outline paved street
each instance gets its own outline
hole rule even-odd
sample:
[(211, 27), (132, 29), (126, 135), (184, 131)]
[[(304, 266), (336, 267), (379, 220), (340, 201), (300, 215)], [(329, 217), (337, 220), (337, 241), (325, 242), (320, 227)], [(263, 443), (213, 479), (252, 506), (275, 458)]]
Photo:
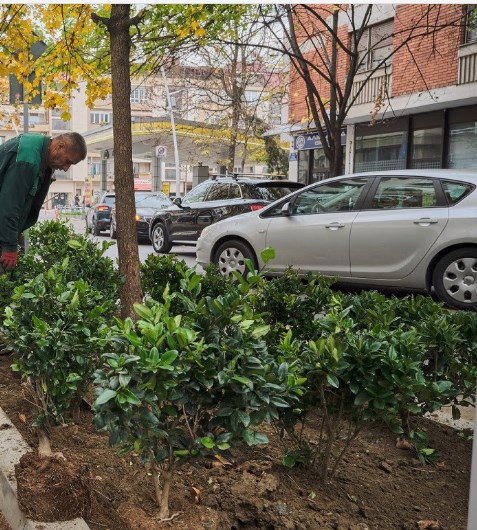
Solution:
[[(195, 256), (195, 247), (191, 246), (177, 245), (172, 248), (171, 254), (175, 254), (180, 259), (184, 260), (188, 266), (192, 267), (196, 265)], [(115, 243), (107, 250), (106, 255), (114, 260), (118, 257), (118, 251), (116, 241), (111, 239), (106, 231), (99, 236), (88, 236), (100, 242), (105, 240)], [(151, 244), (140, 243), (138, 246), (140, 262), (144, 262), (149, 254), (155, 254)], [(85, 233), (85, 221), (81, 217), (77, 216), (75, 217), (71, 217), (68, 221), (78, 233)], [(47, 210), (40, 213), (40, 220), (54, 219), (54, 210)]]

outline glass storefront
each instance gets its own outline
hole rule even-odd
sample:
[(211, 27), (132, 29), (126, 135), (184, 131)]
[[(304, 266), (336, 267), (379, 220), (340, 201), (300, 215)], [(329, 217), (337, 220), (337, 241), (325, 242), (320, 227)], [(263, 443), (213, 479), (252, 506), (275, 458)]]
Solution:
[(477, 121), (471, 121), (473, 122), (458, 123), (450, 125), (449, 132), (449, 143), (447, 163), (448, 168), (477, 168)]
[(410, 165), (413, 169), (436, 168), (440, 168), (441, 164), (443, 133), (442, 127), (436, 127), (436, 128), (416, 130), (412, 131), (411, 156), (411, 161)]
[(364, 172), (371, 171), (400, 169), (404, 168), (406, 163), (407, 132), (392, 132), (379, 135), (362, 136), (356, 137), (356, 142), (354, 166), (355, 172)]
[(412, 115), (377, 124), (371, 127), (367, 124), (356, 124), (355, 137), (354, 172), (413, 168), (417, 169), (434, 168), (477, 168), (477, 105), (472, 106), (440, 110), (433, 112)]

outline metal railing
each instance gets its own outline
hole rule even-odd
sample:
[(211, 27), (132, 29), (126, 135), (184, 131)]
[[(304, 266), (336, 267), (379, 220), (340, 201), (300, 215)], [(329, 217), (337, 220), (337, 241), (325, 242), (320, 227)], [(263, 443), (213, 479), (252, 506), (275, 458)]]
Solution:
[(477, 47), (474, 45), (466, 47), (460, 49), (459, 52), (458, 79), (458, 84), (463, 84), (475, 82), (477, 81)]
[(362, 89), (354, 104), (357, 105), (375, 101), (378, 96), (387, 93), (391, 93), (391, 86), (392, 76), (390, 72), (374, 75), (369, 80), (360, 76), (354, 82), (352, 86), (351, 97), (355, 97), (359, 90)]

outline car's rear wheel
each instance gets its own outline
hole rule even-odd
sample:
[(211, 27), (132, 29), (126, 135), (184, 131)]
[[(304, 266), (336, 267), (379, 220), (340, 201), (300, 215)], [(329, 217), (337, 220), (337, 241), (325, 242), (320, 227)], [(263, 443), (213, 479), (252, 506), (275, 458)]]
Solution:
[(438, 298), (451, 307), (457, 309), (477, 309), (477, 249), (468, 247), (455, 250), (447, 254), (440, 259), (435, 268), (433, 274), (433, 285)]
[(95, 236), (99, 236), (101, 232), (101, 231), (98, 226), (96, 222), (96, 221), (93, 220), (92, 225), (92, 232)]
[(152, 241), (152, 245), (155, 251), (155, 252), (165, 254), (169, 253), (172, 247), (172, 245), (169, 239), (167, 231), (163, 223), (157, 223), (153, 228), (151, 236)]
[(111, 219), (110, 226), (110, 238), (113, 239), (117, 239), (117, 233), (116, 228)]
[(245, 276), (248, 269), (247, 268), (245, 260), (249, 258), (252, 262), (255, 269), (257, 269), (257, 262), (253, 251), (249, 245), (239, 240), (231, 240), (223, 243), (216, 250), (213, 261), (219, 268), (220, 273), (224, 276), (229, 276), (237, 272), (244, 276)]

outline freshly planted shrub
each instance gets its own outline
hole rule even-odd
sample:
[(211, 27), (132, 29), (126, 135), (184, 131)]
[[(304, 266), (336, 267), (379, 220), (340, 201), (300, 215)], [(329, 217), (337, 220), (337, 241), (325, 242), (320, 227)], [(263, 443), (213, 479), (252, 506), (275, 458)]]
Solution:
[[(167, 287), (170, 293), (180, 293), (188, 289), (190, 282), (186, 279), (192, 275), (197, 278), (196, 282), (199, 289), (196, 288), (192, 291), (188, 290), (188, 296), (193, 295), (195, 300), (199, 298), (204, 298), (208, 296), (215, 298), (226, 293), (232, 286), (233, 282), (229, 279), (222, 276), (216, 266), (211, 264), (205, 269), (204, 273), (199, 277), (195, 269), (189, 268), (183, 260), (178, 260), (174, 255), (152, 255), (151, 253), (140, 267), (142, 288), (144, 293), (155, 300), (162, 301), (163, 294)], [(175, 312), (182, 312), (185, 308), (179, 298), (171, 301), (171, 310)]]
[(332, 278), (309, 274), (303, 280), (294, 269), (288, 269), (282, 276), (266, 280), (262, 278), (256, 289), (256, 295), (253, 308), (258, 312), (266, 314), (265, 318), (272, 328), (271, 333), (267, 336), (267, 340), (277, 343), (281, 335), (290, 329), (294, 330), (302, 339), (314, 337), (314, 320), (326, 312), (332, 293), (330, 286), (336, 281)]
[(40, 439), (39, 452), (43, 455), (52, 454), (47, 433), (53, 424), (61, 424), (74, 416), (89, 384), (92, 374), (99, 364), (97, 336), (99, 329), (111, 319), (114, 308), (112, 301), (105, 298), (104, 293), (94, 290), (85, 280), (69, 281), (69, 262), (66, 258), (62, 263), (37, 276), (27, 283), (15, 288), (10, 305), (5, 310), (3, 330), (14, 350), (12, 369), (20, 372), (23, 380), (29, 384), (38, 412), (34, 424), (38, 429)]
[(141, 284), (144, 293), (156, 300), (162, 300), (163, 293), (169, 284), (169, 291), (172, 293), (180, 290), (180, 281), (183, 277), (187, 267), (185, 261), (177, 259), (174, 255), (161, 255), (149, 254), (144, 263), (140, 265)]
[[(275, 419), (296, 400), (299, 389), (295, 377), (286, 363), (278, 363), (268, 351), (263, 338), (270, 329), (260, 318), (256, 319), (238, 292), (216, 298), (202, 298), (196, 303), (186, 296), (189, 310), (185, 315), (174, 315), (170, 310), (173, 297), (165, 290), (162, 303), (151, 301), (135, 307), (140, 320), (118, 321), (109, 343), (115, 348), (103, 355), (104, 367), (96, 372), (95, 382), (98, 387), (98, 397), (95, 404), (97, 426), (109, 433), (110, 444), (120, 446), (122, 451), (133, 451), (152, 466), (156, 494), (162, 519), (169, 514), (169, 489), (174, 471), (184, 462), (206, 458), (227, 458), (228, 450), (241, 441), (250, 445), (267, 443), (268, 439), (260, 430), (260, 426)], [(185, 291), (200, 291), (200, 276), (191, 273)]]
[(28, 253), (20, 257), (19, 263), (14, 273), (18, 285), (27, 281), (39, 274), (44, 272), (68, 258), (68, 268), (64, 273), (65, 282), (82, 279), (88, 282), (95, 290), (100, 291), (109, 299), (116, 301), (118, 297), (118, 291), (120, 283), (120, 276), (111, 259), (104, 256), (105, 251), (113, 244), (104, 240), (100, 246), (86, 236), (75, 232), (72, 227), (61, 221), (45, 221), (30, 228), (28, 234), (30, 243)]
[[(302, 462), (317, 466), (324, 481), (332, 476), (349, 445), (366, 423), (372, 421), (385, 421), (395, 433), (408, 435), (418, 457), (423, 461), (428, 461), (434, 451), (427, 447), (424, 434), (413, 429), (411, 423), (412, 415), (419, 415), (452, 402), (460, 395), (471, 396), (471, 386), (475, 394), (476, 371), (468, 369), (459, 359), (468, 360), (468, 355), (459, 353), (463, 338), (460, 329), (470, 330), (468, 316), (460, 328), (452, 325), (453, 316), (449, 312), (441, 313), (440, 306), (423, 311), (424, 318), (417, 319), (412, 307), (413, 299), (389, 299), (380, 294), (367, 292), (363, 296), (333, 294), (328, 314), (314, 321), (315, 338), (306, 341), (288, 331), (281, 343), (282, 359), (290, 365), (298, 364), (298, 372), (306, 380), (300, 404), (281, 418), (277, 425), (285, 443), (289, 444), (285, 464), (292, 465)], [(312, 417), (321, 423), (320, 436), (317, 445), (311, 445), (304, 435), (304, 424)], [(422, 330), (431, 330), (437, 338), (436, 346), (442, 343), (443, 355), (435, 362), (436, 354), (430, 334), (424, 334)], [(435, 314), (440, 314), (441, 319), (436, 321)], [(457, 374), (466, 381), (463, 385)], [(420, 301), (415, 307), (423, 307)]]

